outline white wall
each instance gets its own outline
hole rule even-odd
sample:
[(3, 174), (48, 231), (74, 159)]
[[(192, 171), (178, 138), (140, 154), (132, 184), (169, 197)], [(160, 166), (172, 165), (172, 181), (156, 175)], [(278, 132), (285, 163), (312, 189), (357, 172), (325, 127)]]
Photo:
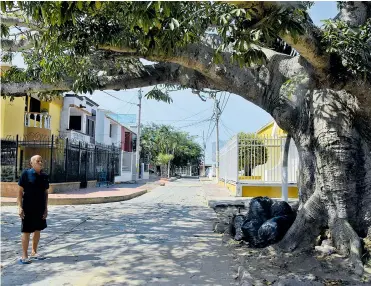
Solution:
[(132, 181), (132, 173), (130, 172), (127, 172), (123, 173), (119, 176), (115, 176), (115, 183), (124, 182), (128, 182)]
[(132, 162), (134, 159), (133, 153), (129, 152), (121, 151), (121, 156), (120, 165), (121, 163), (120, 170), (120, 176), (115, 176), (115, 183), (120, 182), (125, 182), (132, 181)]
[[(106, 111), (101, 109), (97, 109), (96, 124), (96, 141), (99, 143), (107, 145), (118, 144), (121, 142), (121, 125), (120, 125), (106, 117)], [(112, 123), (112, 137), (110, 137), (110, 126)]]
[[(105, 112), (99, 109), (98, 108), (96, 115), (96, 125), (95, 134), (96, 142), (102, 144), (104, 144), (104, 137), (105, 132), (108, 132), (105, 129), (105, 121), (106, 117), (105, 116)], [(109, 130), (108, 131), (109, 133)]]
[(66, 131), (69, 127), (69, 118), (71, 115), (74, 116), (82, 116), (81, 131), (82, 133), (86, 133), (87, 115), (87, 114), (72, 107), (71, 109), (70, 105), (72, 104), (78, 106), (82, 105), (86, 107), (83, 109), (87, 111), (92, 114), (94, 109), (95, 110), (98, 108), (95, 106), (92, 107), (86, 103), (86, 99), (80, 100), (79, 98), (75, 97), (64, 97), (63, 100), (63, 106), (61, 114), (60, 126), (60, 130), (62, 133)]

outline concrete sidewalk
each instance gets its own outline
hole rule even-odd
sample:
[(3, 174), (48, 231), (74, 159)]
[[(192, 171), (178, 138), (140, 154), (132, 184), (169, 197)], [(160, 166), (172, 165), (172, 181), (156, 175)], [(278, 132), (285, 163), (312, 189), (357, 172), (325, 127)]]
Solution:
[[(137, 197), (146, 193), (151, 190), (160, 185), (160, 181), (150, 181), (146, 183), (134, 184), (117, 184), (112, 186), (106, 187), (97, 187), (93, 188), (79, 189), (71, 191), (64, 193), (53, 194), (49, 194), (48, 205), (69, 205), (92, 204), (115, 202), (128, 200)], [(1, 197), (1, 206), (16, 206), (16, 198)]]

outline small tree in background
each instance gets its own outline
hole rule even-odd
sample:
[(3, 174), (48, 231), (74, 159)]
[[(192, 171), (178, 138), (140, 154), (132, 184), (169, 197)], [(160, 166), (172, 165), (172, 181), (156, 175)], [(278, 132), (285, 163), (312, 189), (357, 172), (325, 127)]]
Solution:
[(268, 150), (264, 144), (264, 141), (256, 136), (256, 134), (252, 133), (248, 133), (240, 132), (238, 135), (238, 141), (239, 139), (238, 146), (239, 146), (238, 150), (239, 162), (238, 161), (239, 171), (244, 170), (244, 176), (251, 176), (253, 170), (256, 166), (261, 165), (266, 163), (268, 159)]
[(169, 163), (174, 157), (175, 156), (171, 154), (167, 154), (161, 153), (156, 157), (156, 161), (157, 165), (160, 165), (161, 175), (161, 177), (169, 177), (169, 173), (166, 174), (167, 166)]

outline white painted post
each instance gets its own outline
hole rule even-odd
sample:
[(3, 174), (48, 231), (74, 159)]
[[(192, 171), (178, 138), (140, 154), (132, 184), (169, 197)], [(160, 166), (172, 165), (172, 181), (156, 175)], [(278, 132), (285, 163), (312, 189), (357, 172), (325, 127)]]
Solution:
[(288, 200), (288, 161), (289, 149), (290, 145), (291, 137), (290, 135), (287, 135), (285, 142), (283, 153), (282, 168), (282, 200), (287, 202)]
[(132, 171), (133, 173), (133, 152), (131, 152), (131, 160), (130, 164), (131, 178), (133, 176)]
[(137, 172), (136, 176), (136, 180), (139, 180), (139, 174), (140, 150), (140, 145), (141, 127), (141, 109), (142, 103), (141, 105), (142, 97), (142, 91), (140, 88), (138, 95), (139, 100), (138, 109), (138, 121), (137, 132), (136, 151), (136, 168)]

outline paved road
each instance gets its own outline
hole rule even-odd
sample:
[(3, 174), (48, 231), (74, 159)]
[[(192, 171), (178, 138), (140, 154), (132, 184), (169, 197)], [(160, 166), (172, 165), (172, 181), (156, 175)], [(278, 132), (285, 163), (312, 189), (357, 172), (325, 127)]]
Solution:
[(40, 252), (47, 256), (47, 260), (34, 262), (30, 265), (18, 265), (15, 261), (20, 255), (20, 223), (15, 212), (15, 207), (2, 207), (2, 227), (1, 232), (2, 252), (2, 285), (158, 285), (235, 285), (232, 256), (221, 243), (221, 237), (211, 231), (215, 213), (206, 206), (203, 190), (198, 180), (183, 179), (155, 189), (151, 192), (133, 200), (117, 203), (77, 206), (50, 206), (49, 212), (48, 227), (42, 234), (42, 238)]

